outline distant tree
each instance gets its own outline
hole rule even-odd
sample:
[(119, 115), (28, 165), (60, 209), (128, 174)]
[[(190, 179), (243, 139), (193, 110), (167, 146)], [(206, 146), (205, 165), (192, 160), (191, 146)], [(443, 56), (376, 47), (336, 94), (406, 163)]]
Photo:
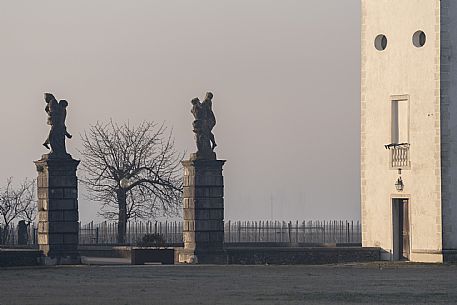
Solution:
[(151, 122), (143, 122), (137, 126), (133, 126), (127, 123), (119, 124), (112, 121), (106, 123), (97, 123), (82, 135), (83, 149), (81, 153), (83, 158), (82, 165), (86, 175), (82, 180), (89, 192), (89, 198), (102, 204), (101, 215), (107, 219), (118, 219), (118, 244), (125, 243), (126, 226), (129, 219), (147, 219), (161, 215), (176, 215), (181, 204), (182, 190), (181, 163), (183, 156), (175, 150), (172, 132), (168, 132), (164, 126)]
[(5, 244), (8, 240), (8, 237), (11, 224), (16, 220), (26, 220), (29, 224), (35, 220), (37, 208), (37, 205), (35, 193), (35, 180), (25, 179), (19, 186), (15, 187), (13, 184), (13, 178), (8, 178), (5, 186), (0, 188), (0, 223), (3, 227), (1, 231), (0, 242)]

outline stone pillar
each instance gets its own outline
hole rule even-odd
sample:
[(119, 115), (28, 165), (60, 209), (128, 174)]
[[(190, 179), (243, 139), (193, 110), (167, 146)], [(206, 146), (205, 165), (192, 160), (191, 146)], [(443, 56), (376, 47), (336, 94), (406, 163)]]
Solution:
[(78, 199), (78, 182), (76, 174), (76, 170), (80, 161), (75, 160), (71, 158), (49, 158), (45, 155), (41, 160), (35, 162), (38, 173), (37, 183), (38, 187), (38, 240), (39, 248), (45, 256), (45, 264), (53, 265), (56, 264), (80, 264), (80, 257), (78, 251), (78, 234), (79, 230)]
[(221, 160), (190, 160), (188, 161), (183, 161), (184, 171), (183, 215), (184, 219), (183, 230), (184, 250), (179, 253), (179, 262), (185, 263), (226, 264), (226, 256), (223, 249), (224, 237), (224, 186), (222, 170), (225, 161)]

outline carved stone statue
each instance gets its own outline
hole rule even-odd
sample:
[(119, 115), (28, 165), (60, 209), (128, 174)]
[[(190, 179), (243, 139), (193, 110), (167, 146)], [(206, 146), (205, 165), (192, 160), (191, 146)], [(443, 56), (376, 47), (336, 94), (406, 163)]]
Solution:
[(194, 98), (191, 102), (193, 106), (191, 112), (194, 116), (195, 119), (193, 123), (193, 131), (195, 135), (197, 147), (197, 153), (193, 154), (192, 159), (215, 159), (216, 157), (213, 149), (217, 146), (214, 135), (212, 132), (212, 130), (216, 124), (216, 119), (214, 114), (212, 110), (212, 102), (213, 94), (209, 91), (202, 103), (198, 98)]
[(205, 110), (207, 128), (209, 135), (209, 139), (211, 143), (211, 147), (213, 151), (216, 146), (217, 146), (214, 135), (212, 132), (212, 130), (216, 124), (216, 119), (214, 114), (212, 110), (212, 101), (213, 95), (211, 92), (207, 92), (205, 99), (202, 104), (202, 105)]
[(67, 131), (65, 123), (67, 113), (66, 108), (68, 106), (68, 102), (64, 100), (57, 102), (56, 98), (50, 93), (45, 93), (45, 98), (46, 104), (45, 110), (48, 116), (47, 124), (51, 126), (51, 128), (48, 137), (43, 144), (46, 148), (51, 150), (47, 157), (51, 157), (66, 158), (71, 156), (66, 152), (65, 138), (73, 137)]

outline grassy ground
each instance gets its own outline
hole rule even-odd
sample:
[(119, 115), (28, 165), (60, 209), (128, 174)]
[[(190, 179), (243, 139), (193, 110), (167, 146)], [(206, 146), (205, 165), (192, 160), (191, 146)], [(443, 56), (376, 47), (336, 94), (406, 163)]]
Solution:
[(152, 304), (288, 304), (457, 304), (457, 266), (383, 263), (370, 263), (368, 264), (355, 264), (316, 266), (203, 266), (188, 265), (162, 266), (158, 265), (150, 266), (72, 266), (0, 269), (0, 305), (21, 304), (119, 304), (123, 305)]

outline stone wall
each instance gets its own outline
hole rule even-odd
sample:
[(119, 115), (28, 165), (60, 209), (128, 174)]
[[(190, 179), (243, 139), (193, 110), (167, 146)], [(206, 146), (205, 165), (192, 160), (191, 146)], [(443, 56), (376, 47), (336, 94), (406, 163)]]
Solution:
[(303, 264), (329, 264), (355, 262), (359, 262), (380, 261), (380, 248), (360, 248), (346, 247), (324, 248), (284, 248), (266, 247), (264, 248), (226, 248), (227, 260), (227, 264), (257, 265), (262, 264), (282, 264), (286, 265)]
[(41, 262), (42, 252), (38, 250), (18, 249), (0, 249), (0, 267), (24, 266), (35, 266), (40, 265)]

